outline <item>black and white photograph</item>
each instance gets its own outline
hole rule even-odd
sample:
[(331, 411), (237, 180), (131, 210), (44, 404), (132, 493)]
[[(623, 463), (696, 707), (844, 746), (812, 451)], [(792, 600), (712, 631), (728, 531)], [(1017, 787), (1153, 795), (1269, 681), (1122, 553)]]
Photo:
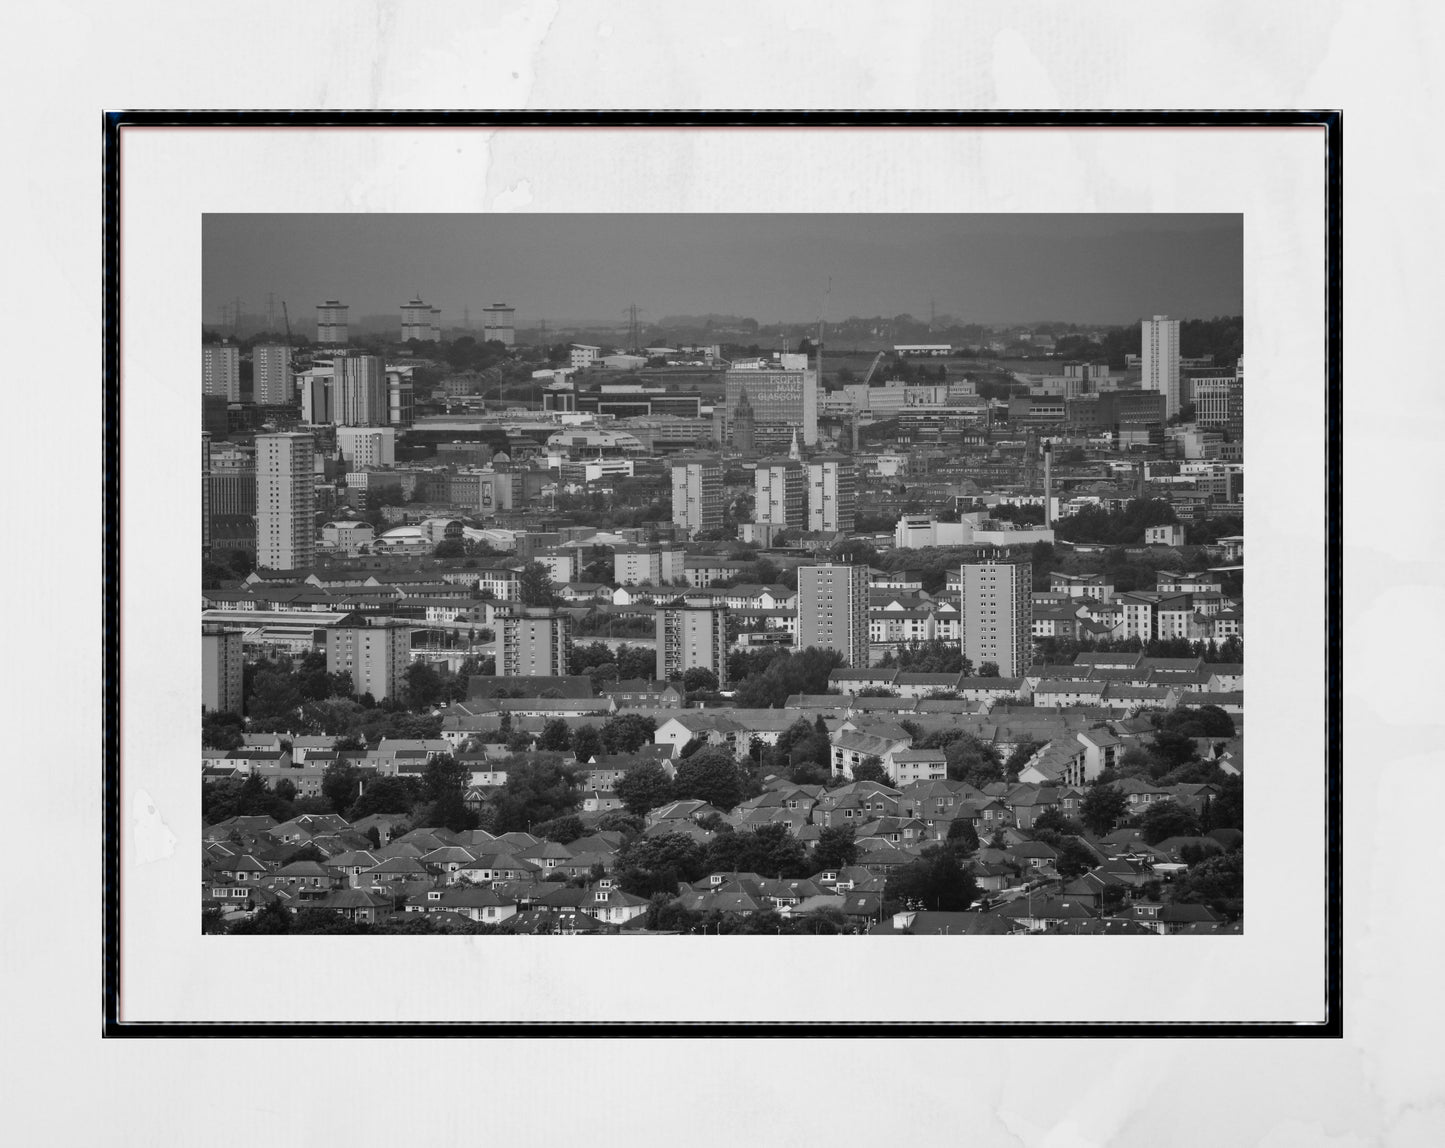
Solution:
[(1245, 441), (1242, 214), (392, 214), (204, 216), (197, 366), (201, 420), (200, 929), (207, 934), (946, 936), (1171, 938), (1238, 935), (1245, 929)]

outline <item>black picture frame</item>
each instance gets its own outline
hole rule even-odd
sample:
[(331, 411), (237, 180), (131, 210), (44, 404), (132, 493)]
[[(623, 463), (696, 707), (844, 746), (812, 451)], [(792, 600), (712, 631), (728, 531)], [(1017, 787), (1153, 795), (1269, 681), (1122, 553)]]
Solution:
[[(1342, 1035), (1341, 620), (1342, 113), (1338, 110), (1120, 111), (611, 111), (134, 111), (108, 111), (102, 116), (104, 387), (103, 782), (103, 1036), (120, 1038), (325, 1036), (680, 1037), (1050, 1037), (1337, 1038)], [(1326, 599), (1325, 606), (1326, 811), (1324, 1020), (1320, 1022), (1173, 1022), (859, 1023), (848, 1022), (722, 1023), (301, 1023), (123, 1022), (120, 1018), (121, 926), (120, 847), (120, 551), (122, 539), (120, 405), (120, 220), (124, 128), (157, 126), (214, 128), (323, 127), (409, 128), (428, 127), (759, 127), (774, 128), (999, 127), (1320, 128), (1325, 134), (1323, 185), (1325, 198), (1326, 312)]]

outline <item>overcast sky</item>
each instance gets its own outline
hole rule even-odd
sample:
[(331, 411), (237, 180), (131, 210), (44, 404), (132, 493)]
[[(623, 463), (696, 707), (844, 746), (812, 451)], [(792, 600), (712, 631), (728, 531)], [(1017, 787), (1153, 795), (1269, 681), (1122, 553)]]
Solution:
[(926, 320), (932, 300), (939, 314), (980, 323), (1044, 321), (1122, 324), (1154, 313), (1186, 318), (1242, 313), (1242, 215), (414, 215), (352, 214), (348, 215), (207, 215), (204, 219), (203, 308), (208, 322), (239, 296), (244, 313), (265, 315), (268, 292), (287, 302), (293, 322), (311, 323), (315, 305), (332, 297), (350, 305), (353, 316), (394, 312), (417, 292), (451, 324), (495, 301), (516, 306), (518, 324), (621, 320), (635, 302), (645, 323), (678, 314), (720, 313), (752, 317), (764, 323), (817, 321), (831, 277), (825, 319), (909, 313)]

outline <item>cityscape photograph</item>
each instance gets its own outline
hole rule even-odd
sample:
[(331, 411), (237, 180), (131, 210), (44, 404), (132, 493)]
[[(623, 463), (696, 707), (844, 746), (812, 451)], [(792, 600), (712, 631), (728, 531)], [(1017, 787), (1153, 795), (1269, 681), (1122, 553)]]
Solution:
[(1230, 935), (1244, 932), (1244, 482), (1243, 217), (1237, 214), (883, 215), (211, 215), (203, 217), (201, 313), (201, 928), (205, 934), (902, 935)]

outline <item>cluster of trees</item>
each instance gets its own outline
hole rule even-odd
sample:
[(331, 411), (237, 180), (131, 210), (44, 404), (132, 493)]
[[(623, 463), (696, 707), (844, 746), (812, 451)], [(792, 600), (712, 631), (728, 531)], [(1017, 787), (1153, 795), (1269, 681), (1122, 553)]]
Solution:
[(1055, 525), (1056, 538), (1069, 542), (1114, 545), (1120, 546), (1141, 544), (1146, 527), (1178, 523), (1175, 511), (1168, 501), (1163, 499), (1134, 499), (1121, 511), (1110, 511), (1098, 506), (1086, 506), (1074, 514), (1060, 520)]
[(243, 730), (338, 736), (368, 743), (383, 737), (422, 738), (438, 737), (441, 719), (427, 712), (443, 701), (461, 700), (466, 694), (468, 676), (483, 669), (482, 658), (467, 658), (455, 674), (427, 662), (413, 662), (403, 674), (404, 687), (398, 696), (377, 701), (369, 694), (355, 695), (349, 672), (327, 673), (325, 652), (313, 651), (295, 662), (285, 658), (261, 659), (245, 666), (243, 681), (246, 720), (234, 714), (203, 714), (203, 744), (220, 749), (239, 748)]
[(965, 859), (968, 851), (961, 848), (956, 840), (925, 847), (918, 859), (903, 867), (889, 878), (886, 885), (884, 913), (890, 912), (895, 905), (933, 911), (965, 911), (980, 897), (977, 882)]
[(656, 673), (656, 651), (650, 647), (634, 646), (622, 642), (615, 650), (600, 640), (588, 643), (575, 643), (570, 656), (569, 671), (574, 674), (586, 674), (593, 678), (594, 684), (609, 681), (638, 679), (654, 680)]
[(738, 683), (734, 696), (737, 706), (745, 708), (767, 708), (782, 705), (788, 696), (795, 694), (822, 694), (830, 691), (830, 673), (845, 663), (840, 651), (810, 647), (800, 650), (764, 648), (735, 650), (729, 655), (728, 674), (730, 680)]
[(690, 799), (703, 801), (727, 812), (758, 791), (757, 782), (751, 773), (743, 769), (732, 755), (721, 747), (709, 746), (697, 748), (686, 747), (677, 764), (675, 776), (670, 778), (662, 766), (655, 763), (643, 763), (629, 768), (613, 790), (629, 812), (640, 816), (653, 809), (673, 801)]
[(756, 830), (736, 831), (723, 824), (705, 845), (684, 834), (667, 834), (654, 837), (638, 837), (627, 843), (618, 855), (619, 886), (626, 892), (649, 898), (658, 893), (676, 895), (680, 883), (692, 883), (713, 872), (753, 872), (765, 877), (786, 878), (810, 876), (824, 867), (811, 859), (807, 850), (781, 825), (763, 826)]
[(1082, 840), (1083, 826), (1056, 810), (1048, 810), (1035, 819), (1032, 831), (1035, 839), (1043, 842), (1054, 848), (1057, 854), (1053, 865), (1064, 880), (1071, 880), (1087, 872), (1099, 863), (1099, 857)]
[(650, 617), (620, 616), (594, 609), (577, 620), (574, 632), (580, 636), (625, 637), (641, 638), (652, 637), (655, 632), (655, 623)]
[(1244, 660), (1244, 645), (1241, 639), (1232, 637), (1222, 641), (1190, 641), (1186, 639), (1118, 639), (1076, 639), (1060, 637), (1035, 638), (1035, 649), (1040, 661), (1052, 664), (1072, 663), (1080, 652), (1141, 652), (1151, 657), (1201, 658), (1206, 664), (1242, 664)]
[(1243, 913), (1244, 873), (1243, 849), (1237, 849), (1207, 857), (1190, 866), (1189, 870), (1174, 881), (1171, 892), (1173, 902), (1204, 904), (1232, 920), (1237, 920)]
[(649, 929), (699, 934), (738, 935), (833, 935), (854, 932), (858, 929), (839, 910), (826, 910), (803, 917), (784, 916), (776, 911), (770, 910), (741, 917), (714, 912), (702, 913), (687, 910), (664, 894), (656, 894), (652, 900), (647, 913), (647, 925)]
[[(973, 675), (972, 663), (964, 656), (958, 643), (941, 638), (927, 641), (901, 644), (886, 651), (878, 665), (884, 668), (894, 668), (916, 673), (943, 673)], [(993, 669), (996, 677), (997, 666)]]
[(243, 550), (222, 551), (226, 556), (224, 561), (208, 559), (203, 562), (202, 573), (202, 590), (218, 589), (228, 583), (247, 577), (254, 569), (254, 561), (249, 553)]
[(579, 763), (585, 763), (596, 755), (632, 753), (652, 743), (656, 724), (653, 718), (637, 713), (622, 713), (613, 716), (600, 726), (589, 724), (573, 727), (561, 718), (547, 720), (536, 738), (515, 727), (511, 715), (505, 712), (501, 718), (498, 731), (487, 740), (505, 745), (514, 754), (533, 749), (544, 752), (570, 754)]
[(1132, 745), (1120, 755), (1114, 767), (1103, 771), (1098, 780), (1105, 783), (1119, 778), (1140, 777), (1162, 785), (1181, 783), (1222, 783), (1229, 779), (1214, 762), (1202, 760), (1197, 739), (1225, 740), (1235, 736), (1234, 722), (1228, 713), (1217, 706), (1206, 705), (1198, 707), (1181, 706), (1169, 711), (1155, 711), (1148, 714), (1155, 728), (1147, 745)]
[(758, 740), (752, 747), (754, 759), (762, 773), (785, 773), (795, 785), (824, 785), (831, 781), (831, 745), (826, 723), (820, 715), (811, 722), (801, 717), (780, 734), (775, 744), (770, 747)]

